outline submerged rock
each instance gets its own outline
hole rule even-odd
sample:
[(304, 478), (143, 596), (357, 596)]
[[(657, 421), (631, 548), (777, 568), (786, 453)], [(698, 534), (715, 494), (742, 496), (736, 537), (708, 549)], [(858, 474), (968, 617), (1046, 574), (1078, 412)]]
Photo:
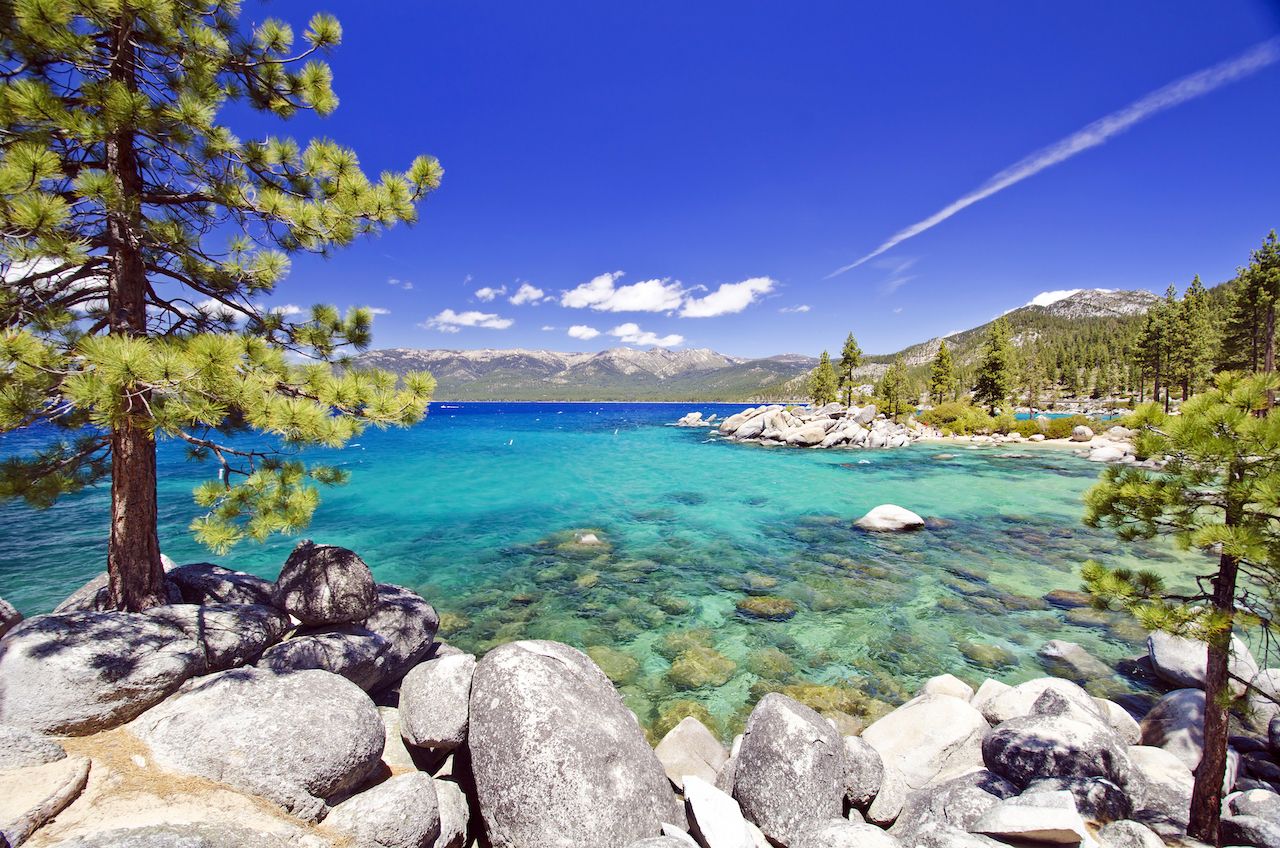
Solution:
[(659, 835), (664, 822), (684, 823), (684, 816), (662, 767), (607, 677), (581, 652), (562, 644), (544, 641), (524, 641), (504, 644), (485, 655), (476, 667), (471, 690), (469, 744), (479, 809), (494, 848), (518, 848), (535, 845), (593, 848), (622, 848), (639, 839)]
[(732, 677), (736, 670), (736, 663), (714, 649), (705, 647), (692, 647), (678, 654), (667, 675), (677, 689), (695, 689), (711, 686), (715, 687), (723, 685)]
[(38, 616), (24, 622), (6, 636), (0, 652), (0, 722), (41, 732), (65, 735), (85, 735), (121, 725), (167, 697), (188, 678), (204, 670), (204, 650), (180, 630), (146, 615), (121, 612), (73, 612)]
[(787, 620), (795, 615), (798, 608), (796, 603), (790, 599), (773, 596), (751, 596), (737, 600), (736, 607), (738, 612), (748, 617), (774, 621)]

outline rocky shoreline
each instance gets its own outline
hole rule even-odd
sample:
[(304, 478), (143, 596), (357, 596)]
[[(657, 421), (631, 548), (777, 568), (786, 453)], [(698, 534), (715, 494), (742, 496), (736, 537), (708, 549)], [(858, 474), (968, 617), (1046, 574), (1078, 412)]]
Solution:
[[(1059, 675), (1009, 686), (989, 678), (973, 686), (949, 674), (932, 678), (908, 701), (854, 735), (842, 735), (833, 721), (780, 692), (764, 695), (728, 748), (694, 717), (685, 717), (653, 748), (607, 676), (583, 651), (552, 641), (511, 641), (475, 658), (435, 639), (438, 617), (428, 601), (402, 588), (374, 582), (368, 567), (350, 550), (304, 543), (295, 549), (275, 582), (203, 563), (168, 568), (173, 603), (141, 614), (99, 611), (102, 579), (87, 584), (54, 613), (11, 624), (0, 648), (0, 845), (75, 848), (229, 848), (233, 846), (428, 848), (571, 846), (581, 848), (841, 848), (845, 846), (955, 848), (1074, 844), (1145, 848), (1184, 840), (1193, 773), (1202, 751), (1204, 644), (1157, 633), (1123, 670), (1168, 691), (1152, 704), (1095, 697), (1085, 688), (1113, 671), (1073, 643), (1052, 641), (1040, 651), (1045, 665)], [(1280, 846), (1280, 720), (1276, 703), (1250, 693), (1232, 736), (1223, 844)], [(924, 522), (908, 510), (884, 504), (858, 521), (868, 531), (917, 530)], [(1274, 697), (1280, 669), (1262, 669), (1238, 641), (1232, 673)], [(1052, 603), (1086, 603), (1077, 593), (1057, 591)]]
[[(838, 447), (875, 449), (903, 447), (922, 438), (942, 436), (940, 431), (929, 428), (912, 419), (904, 425), (879, 414), (874, 404), (860, 407), (832, 403), (821, 407), (788, 407), (780, 405), (753, 407), (725, 418), (715, 429), (716, 433), (733, 441), (801, 447), (831, 448)], [(692, 412), (677, 420), (676, 427), (703, 427), (714, 424), (713, 419), (703, 419), (700, 412)]]

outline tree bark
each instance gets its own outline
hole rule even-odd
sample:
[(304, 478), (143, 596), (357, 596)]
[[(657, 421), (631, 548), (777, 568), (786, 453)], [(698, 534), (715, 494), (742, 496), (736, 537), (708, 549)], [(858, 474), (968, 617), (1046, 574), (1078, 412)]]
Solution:
[[(1229, 696), (1229, 662), (1231, 631), (1230, 626), (1209, 641), (1206, 673), (1203, 756), (1196, 770), (1190, 809), (1189, 835), (1210, 845), (1217, 845), (1227, 757), (1228, 710), (1225, 704)], [(1225, 554), (1220, 557), (1219, 571), (1214, 580), (1213, 603), (1218, 613), (1226, 616), (1228, 624), (1232, 621), (1238, 564), (1236, 558)], [(1230, 516), (1227, 522), (1230, 527), (1233, 522)]]
[[(113, 607), (137, 612), (166, 603), (165, 580), (158, 540), (155, 442), (147, 425), (149, 395), (143, 390), (127, 386), (122, 389), (121, 402), (124, 417), (112, 430), (111, 526), (108, 551), (109, 599)], [(136, 336), (147, 335), (146, 292), (147, 279), (141, 244), (143, 225), (140, 199), (141, 183), (134, 131), (128, 127), (115, 130), (106, 140), (106, 164), (120, 194), (119, 204), (107, 212), (110, 265), (110, 283), (108, 297), (109, 333)], [(116, 23), (111, 71), (111, 78), (136, 89), (135, 55), (132, 40), (134, 22), (127, 14)]]

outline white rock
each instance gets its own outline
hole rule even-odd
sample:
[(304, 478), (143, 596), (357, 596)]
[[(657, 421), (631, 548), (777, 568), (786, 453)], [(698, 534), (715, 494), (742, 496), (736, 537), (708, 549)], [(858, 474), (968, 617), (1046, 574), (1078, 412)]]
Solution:
[(1095, 437), (1092, 429), (1084, 425), (1079, 425), (1073, 428), (1071, 436), (1071, 441), (1086, 442), (1091, 440)]
[[(1148, 638), (1148, 653), (1156, 674), (1168, 682), (1180, 687), (1203, 688), (1206, 680), (1207, 654), (1208, 649), (1205, 643), (1155, 630)], [(1231, 640), (1231, 654), (1229, 669), (1232, 675), (1244, 680), (1253, 680), (1259, 672), (1258, 665), (1247, 645), (1233, 633)], [(1232, 688), (1237, 696), (1244, 693), (1245, 685), (1232, 681)]]
[(948, 695), (969, 702), (974, 696), (974, 689), (963, 681), (951, 674), (944, 674), (933, 677), (926, 681), (920, 692), (922, 694)]
[(991, 728), (981, 714), (964, 700), (944, 695), (924, 695), (908, 702), (880, 719), (864, 730), (862, 738), (878, 751), (885, 762), (901, 772), (907, 784), (915, 789), (982, 767), (982, 737)]
[(90, 760), (84, 757), (70, 757), (40, 765), (0, 772), (0, 844), (17, 846), (25, 842), (32, 833), (57, 815), (77, 798), (86, 786), (90, 769)]
[(884, 504), (874, 508), (854, 523), (864, 530), (876, 532), (911, 530), (923, 528), (925, 523), (923, 519), (915, 513), (898, 506), (890, 504)]
[(683, 787), (685, 775), (697, 777), (712, 784), (728, 759), (729, 754), (711, 732), (694, 717), (688, 716), (683, 719), (663, 737), (654, 750), (670, 781), (678, 787)]
[(700, 777), (689, 775), (684, 778), (684, 792), (692, 832), (706, 848), (754, 848), (754, 842), (737, 801)]
[(1070, 792), (1057, 791), (1001, 801), (985, 813), (972, 828), (972, 832), (1007, 840), (1022, 840), (1055, 844), (1077, 844), (1091, 839), (1082, 817), (1078, 812)]

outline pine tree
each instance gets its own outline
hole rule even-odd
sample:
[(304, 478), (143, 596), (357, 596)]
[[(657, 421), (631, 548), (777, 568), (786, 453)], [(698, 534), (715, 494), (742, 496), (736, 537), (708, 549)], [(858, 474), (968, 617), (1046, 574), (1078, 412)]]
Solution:
[(950, 351), (944, 339), (939, 341), (939, 347), (931, 365), (928, 393), (930, 402), (936, 405), (941, 403), (954, 396), (956, 381), (955, 368)]
[[(439, 184), (442, 172), (436, 160), (419, 156), (404, 173), (385, 172), (374, 182), (364, 175), (354, 152), (324, 138), (303, 145), (285, 138), (240, 139), (218, 117), (229, 103), (285, 118), (304, 111), (326, 116), (337, 107), (328, 65), (316, 58), (340, 42), (340, 26), (330, 15), (313, 16), (296, 49), (291, 26), (270, 18), (249, 31), (240, 28), (238, 2), (18, 1), (0, 5), (0, 274), (0, 432), (47, 421), (68, 437), (31, 456), (7, 461), (0, 470), (0, 493), (42, 504), (110, 476), (109, 597), (113, 606), (137, 611), (165, 601), (157, 527), (156, 437), (182, 439), (193, 458), (216, 460), (220, 478), (196, 489), (196, 501), (209, 512), (193, 524), (197, 537), (214, 549), (304, 527), (317, 505), (315, 483), (341, 483), (344, 473), (329, 467), (310, 467), (280, 451), (311, 444), (339, 447), (367, 424), (408, 424), (420, 419), (434, 383), (429, 377), (331, 370), (347, 351), (369, 345), (371, 311), (318, 306), (297, 323), (261, 305), (287, 272), (291, 252), (326, 253), (396, 223), (414, 221), (416, 203)], [(266, 437), (252, 442), (226, 437), (252, 430)]]
[(1117, 466), (1105, 470), (1101, 480), (1086, 496), (1086, 524), (1114, 528), (1121, 539), (1148, 539), (1163, 534), (1217, 557), (1216, 571), (1197, 580), (1198, 590), (1185, 595), (1166, 592), (1162, 578), (1152, 571), (1135, 572), (1089, 563), (1083, 571), (1086, 586), (1099, 603), (1130, 610), (1147, 629), (1160, 629), (1208, 642), (1203, 756), (1196, 770), (1191, 806), (1190, 836), (1216, 845), (1226, 760), (1230, 682), (1228, 671), (1231, 633), (1242, 612), (1273, 620), (1268, 601), (1280, 586), (1273, 553), (1280, 548), (1280, 412), (1268, 409), (1268, 396), (1278, 384), (1274, 375), (1219, 374), (1216, 387), (1183, 403), (1180, 416), (1166, 416), (1154, 402), (1134, 414), (1146, 423), (1137, 440), (1139, 455), (1170, 457), (1160, 474)]
[(1226, 318), (1222, 326), (1216, 366), (1221, 370), (1237, 370), (1255, 372), (1260, 370), (1263, 345), (1261, 335), (1263, 307), (1259, 299), (1260, 292), (1248, 285), (1245, 280), (1246, 268), (1237, 268), (1237, 275), (1228, 285), (1231, 291)]
[(854, 372), (861, 362), (862, 352), (858, 345), (852, 332), (847, 335), (842, 350), (841, 357), (838, 363), (838, 376), (839, 388), (843, 393), (845, 406), (852, 406), (853, 392), (855, 385)]
[(812, 402), (819, 406), (834, 402), (837, 397), (837, 378), (828, 353), (825, 349), (820, 356), (819, 364), (811, 375), (809, 385), (809, 392)]
[(1187, 400), (1191, 394), (1206, 386), (1211, 378), (1213, 362), (1216, 355), (1216, 341), (1214, 337), (1213, 314), (1209, 293), (1197, 274), (1185, 292), (1181, 303), (1186, 349), (1184, 356), (1184, 370), (1182, 388), (1182, 400)]
[(882, 377), (877, 388), (877, 395), (881, 401), (884, 410), (891, 418), (895, 418), (906, 411), (905, 406), (908, 400), (909, 388), (905, 365), (899, 355), (891, 364)]
[(982, 358), (974, 391), (974, 398), (979, 404), (987, 407), (989, 413), (995, 415), (1001, 405), (1006, 403), (1012, 390), (1011, 364), (1012, 350), (1007, 323), (1002, 317), (992, 323), (983, 344)]

